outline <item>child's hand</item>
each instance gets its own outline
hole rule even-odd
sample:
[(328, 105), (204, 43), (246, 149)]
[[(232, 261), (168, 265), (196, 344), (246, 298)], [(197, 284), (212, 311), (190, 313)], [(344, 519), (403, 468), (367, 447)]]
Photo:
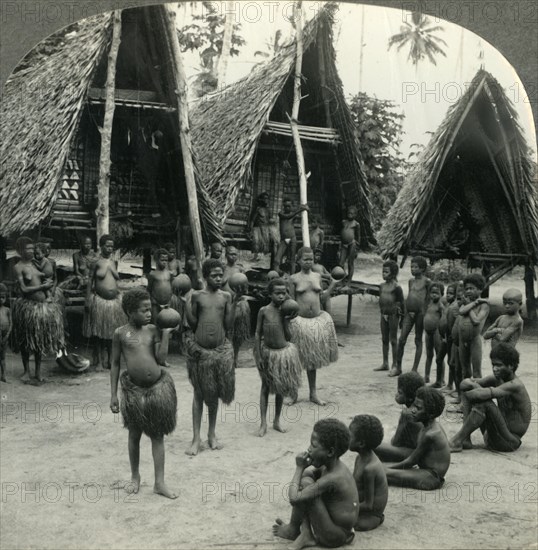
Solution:
[(110, 408), (112, 412), (113, 413), (115, 414), (119, 413), (119, 401), (117, 396), (115, 396), (111, 398), (110, 404)]
[(308, 452), (302, 452), (296, 456), (296, 465), (299, 467), (305, 468), (309, 467), (312, 463), (311, 457), (310, 456)]

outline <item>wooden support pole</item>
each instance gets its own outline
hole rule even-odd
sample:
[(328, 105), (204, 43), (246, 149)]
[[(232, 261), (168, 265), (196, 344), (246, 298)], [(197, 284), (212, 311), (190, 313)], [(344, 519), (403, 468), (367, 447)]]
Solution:
[(187, 93), (187, 83), (176, 28), (175, 20), (176, 14), (167, 4), (164, 8), (167, 14), (166, 21), (168, 36), (172, 51), (172, 55), (175, 68), (174, 75), (176, 88), (175, 92), (177, 99), (177, 109), (176, 114), (178, 118), (182, 156), (184, 168), (189, 211), (190, 223), (193, 239), (194, 250), (200, 275), (201, 273), (201, 266), (204, 256), (204, 252), (195, 177), (194, 171), (188, 114)]
[(328, 128), (333, 128), (332, 119), (330, 111), (330, 100), (327, 91), (326, 68), (325, 57), (324, 44), (321, 39), (322, 33), (322, 29), (320, 26), (320, 31), (318, 35), (318, 49), (319, 65), (319, 69), (321, 84), (321, 90), (324, 106), (326, 120), (326, 124)]
[[(294, 19), (296, 30), (296, 60), (294, 80), (294, 96), (292, 113), (290, 123), (296, 154), (298, 169), (300, 189), (300, 200), (301, 204), (307, 204), (307, 183), (304, 158), (298, 127), (299, 110), (301, 97), (301, 79), (303, 48), (302, 23), (302, 2), (298, 1), (294, 6)], [(310, 247), (308, 211), (302, 211), (301, 216), (302, 236), (303, 246)]]
[(99, 166), (99, 177), (97, 193), (96, 223), (97, 241), (98, 243), (101, 236), (109, 233), (109, 196), (110, 180), (111, 158), (111, 146), (112, 130), (115, 107), (115, 87), (116, 65), (119, 48), (121, 40), (121, 10), (115, 10), (113, 17), (113, 31), (112, 40), (108, 56), (107, 76), (105, 88), (105, 110), (103, 123), (103, 127), (99, 129), (101, 138), (101, 142)]

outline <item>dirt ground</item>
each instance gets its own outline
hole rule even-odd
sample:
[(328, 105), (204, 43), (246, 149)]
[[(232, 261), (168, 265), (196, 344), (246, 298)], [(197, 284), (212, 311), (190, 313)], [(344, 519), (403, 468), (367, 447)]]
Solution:
[[(396, 380), (371, 370), (381, 363), (378, 304), (376, 298), (355, 298), (351, 326), (345, 327), (346, 296), (333, 299), (333, 313), (341, 346), (339, 362), (318, 372), (319, 395), (331, 402), (323, 408), (308, 403), (306, 376), (297, 406), (284, 407), (285, 435), (270, 429), (264, 438), (258, 438), (260, 383), (250, 348), (242, 349), (236, 383), (236, 402), (219, 410), (217, 433), (225, 448), (219, 451), (206, 450), (192, 458), (183, 454), (191, 439), (191, 391), (184, 358), (175, 352), (168, 356), (179, 397), (178, 428), (166, 441), (166, 475), (169, 486), (180, 491), (180, 498), (172, 502), (152, 493), (153, 473), (150, 441), (143, 437), (141, 448), (141, 493), (131, 496), (110, 487), (115, 480), (129, 480), (127, 436), (119, 417), (109, 412), (109, 374), (90, 371), (77, 377), (60, 372), (51, 358), (44, 367), (49, 382), (39, 388), (23, 384), (17, 379), (22, 371), (19, 355), (8, 354), (8, 384), (1, 384), (1, 548), (101, 549), (214, 548), (286, 548), (286, 541), (273, 537), (271, 527), (276, 516), (288, 520), (287, 486), (294, 472), (296, 454), (308, 447), (312, 425), (319, 419), (334, 416), (347, 423), (358, 413), (376, 414), (384, 424), (386, 437), (390, 437), (397, 423), (400, 408), (394, 401)], [(480, 435), (474, 435), (475, 450), (454, 455), (442, 490), (430, 492), (391, 488), (383, 526), (369, 533), (358, 533), (350, 548), (537, 548), (537, 397), (538, 331), (528, 325), (519, 346), (522, 362), (518, 373), (527, 386), (534, 405), (532, 423), (520, 449), (512, 455), (485, 451)], [(360, 257), (357, 277), (368, 282), (380, 282), (380, 262), (370, 257)], [(504, 287), (524, 288), (520, 273), (515, 273), (493, 286), (491, 300), (498, 310)], [(440, 421), (449, 436), (461, 426), (461, 415), (445, 412)], [(412, 335), (404, 361), (404, 370), (409, 369), (413, 354)], [(488, 345), (484, 345), (483, 373), (489, 372)], [(356, 455), (346, 452), (342, 460), (352, 469)], [(406, 290), (410, 265), (401, 272), (400, 281)], [(77, 351), (91, 357), (87, 345)]]

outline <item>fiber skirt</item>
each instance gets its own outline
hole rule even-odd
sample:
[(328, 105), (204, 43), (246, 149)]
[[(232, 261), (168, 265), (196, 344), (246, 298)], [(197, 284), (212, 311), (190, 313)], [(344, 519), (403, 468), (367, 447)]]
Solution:
[(265, 224), (263, 225), (253, 227), (252, 232), (252, 248), (254, 252), (267, 253), (271, 253), (280, 240), (280, 235), (278, 227), (274, 224)]
[(142, 387), (134, 384), (127, 371), (123, 372), (120, 377), (121, 397), (120, 408), (124, 423), (124, 427), (142, 432), (151, 438), (159, 438), (174, 431), (176, 424), (177, 398), (174, 382), (167, 370), (161, 369), (161, 376), (152, 386)]
[(94, 337), (107, 340), (111, 340), (116, 329), (124, 325), (128, 322), (127, 318), (122, 308), (122, 297), (119, 293), (114, 300), (106, 300), (94, 293), (90, 299), (89, 308), (89, 312), (85, 312), (83, 323), (83, 336), (87, 338)]
[(15, 353), (22, 349), (43, 354), (54, 354), (65, 346), (63, 315), (62, 309), (57, 302), (37, 302), (26, 299), (20, 298), (14, 301), (12, 314), (13, 322), (13, 330), (12, 341)]
[(280, 349), (273, 349), (266, 346), (261, 342), (259, 353), (256, 345), (254, 348), (254, 355), (259, 374), (263, 384), (269, 389), (269, 393), (287, 396), (296, 397), (301, 381), (301, 372), (302, 368), (298, 350), (294, 344), (290, 343), (285, 347)]
[(307, 318), (298, 316), (290, 320), (289, 326), (291, 334), (291, 342), (297, 346), (302, 365), (305, 370), (314, 370), (327, 365), (338, 360), (338, 349), (336, 332), (332, 318), (327, 312), (321, 311), (317, 317), (313, 318)]
[(192, 331), (185, 331), (183, 339), (184, 349), (187, 359), (187, 364), (189, 379), (194, 389), (201, 394), (205, 404), (213, 403), (220, 398), (226, 405), (234, 401), (235, 391), (235, 371), (233, 361), (233, 348), (229, 340), (225, 339), (221, 345), (213, 349), (202, 348), (195, 340)]
[(230, 335), (233, 347), (238, 348), (247, 340), (250, 338), (251, 316), (250, 306), (247, 300), (242, 299), (236, 304), (234, 323)]

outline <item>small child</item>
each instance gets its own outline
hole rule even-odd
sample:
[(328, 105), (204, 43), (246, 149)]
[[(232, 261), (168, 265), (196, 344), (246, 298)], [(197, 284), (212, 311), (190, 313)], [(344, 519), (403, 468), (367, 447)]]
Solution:
[(323, 251), (319, 248), (314, 249), (314, 262), (312, 266), (312, 271), (321, 274), (321, 279), (322, 289), (323, 291), (320, 296), (321, 306), (323, 310), (332, 315), (331, 298), (329, 293), (325, 292), (330, 284), (331, 280), (331, 276), (328, 270), (320, 263), (322, 258)]
[(392, 260), (388, 260), (383, 263), (382, 274), (384, 282), (380, 284), (380, 290), (379, 303), (381, 314), (380, 322), (382, 339), (383, 362), (380, 367), (374, 368), (374, 371), (384, 371), (389, 370), (388, 362), (389, 346), (389, 342), (392, 349), (392, 370), (397, 369), (397, 351), (398, 327), (399, 319), (403, 312), (404, 306), (404, 298), (402, 289), (397, 282), (397, 278), (399, 271), (397, 263)]
[[(434, 355), (438, 358), (440, 354), (441, 342), (440, 328), (441, 320), (444, 314), (445, 309), (441, 301), (444, 289), (443, 284), (434, 281), (430, 286), (428, 300), (424, 317), (424, 329), (426, 333), (426, 353), (425, 376), (425, 383), (429, 383), (431, 367)], [(438, 382), (435, 387), (441, 387), (444, 382)]]
[(458, 329), (459, 333), (459, 357), (463, 378), (481, 378), (482, 344), (481, 333), (488, 316), (490, 308), (487, 300), (479, 297), (485, 286), (485, 280), (483, 276), (479, 274), (474, 273), (464, 277), (464, 285), (465, 297), (468, 302), (460, 308), (459, 313), (461, 317), (459, 323)]
[(354, 263), (358, 252), (358, 248), (360, 241), (360, 225), (355, 219), (358, 212), (356, 206), (349, 206), (347, 209), (347, 218), (342, 221), (341, 240), (339, 264), (342, 268), (345, 268), (347, 262), (348, 271), (346, 279), (349, 283), (352, 281), (354, 270)]
[(73, 272), (78, 281), (78, 288), (85, 290), (88, 283), (92, 265), (98, 260), (98, 257), (92, 249), (92, 241), (90, 237), (84, 237), (80, 242), (80, 250), (74, 253), (72, 257), (73, 263)]
[(498, 317), (495, 321), (487, 330), (484, 335), (484, 339), (491, 339), (492, 348), (503, 342), (516, 346), (522, 333), (524, 324), (520, 314), (520, 309), (522, 305), (522, 295), (519, 290), (511, 288), (506, 291), (503, 295), (503, 303), (506, 314)]
[(447, 385), (443, 387), (445, 383), (444, 379), (445, 373), (445, 356), (450, 366), (452, 339), (451, 333), (453, 325), (455, 321), (455, 316), (451, 308), (456, 299), (456, 293), (457, 283), (450, 283), (447, 287), (446, 291), (445, 302), (439, 326), (440, 340), (440, 348), (436, 355), (437, 371), (436, 382), (431, 386), (447, 392), (452, 390), (453, 380), (453, 371), (449, 369), (449, 377)]
[(400, 338), (398, 344), (398, 366), (390, 371), (389, 376), (399, 376), (402, 371), (402, 364), (404, 351), (408, 336), (413, 328), (415, 329), (415, 342), (416, 350), (412, 370), (417, 371), (422, 354), (423, 344), (423, 336), (424, 317), (431, 280), (424, 276), (427, 268), (427, 262), (425, 258), (421, 256), (415, 256), (411, 262), (411, 273), (414, 278), (409, 280), (409, 290), (405, 306), (405, 314), (402, 325)]
[(172, 273), (173, 277), (178, 276), (181, 272), (181, 265), (179, 260), (176, 256), (176, 247), (173, 243), (169, 242), (164, 245), (164, 249), (168, 252), (168, 270)]
[(252, 241), (253, 261), (257, 261), (260, 253), (270, 253), (274, 256), (280, 238), (278, 229), (272, 219), (270, 210), (268, 206), (270, 197), (268, 192), (264, 192), (257, 196), (256, 204), (251, 217), (249, 225), (252, 229), (251, 236)]
[[(515, 373), (519, 365), (519, 352), (511, 345), (502, 341), (490, 351), (493, 374), (477, 380), (467, 379), (461, 383), (464, 418), (463, 426), (450, 441), (451, 452), (458, 452), (472, 448), (470, 435), (479, 428), (482, 432), (487, 448), (502, 452), (516, 451), (521, 446), (521, 439), (528, 429), (532, 416), (532, 405), (525, 386)], [(497, 404), (492, 400), (497, 399)]]
[(401, 461), (407, 458), (417, 446), (418, 436), (423, 426), (421, 422), (415, 421), (410, 410), (415, 400), (418, 389), (424, 387), (424, 380), (421, 375), (414, 371), (410, 371), (399, 376), (397, 380), (397, 392), (395, 396), (395, 401), (399, 404), (404, 406), (401, 413), (396, 431), (389, 444), (381, 444), (377, 447), (376, 454), (383, 462)]
[(278, 432), (286, 433), (280, 424), (280, 417), (284, 397), (289, 396), (296, 399), (301, 380), (302, 369), (298, 351), (295, 345), (290, 342), (289, 321), (291, 317), (283, 315), (280, 307), (287, 297), (287, 284), (281, 277), (270, 280), (268, 287), (271, 303), (261, 308), (258, 314), (254, 355), (259, 374), (262, 381), (260, 397), (261, 425), (258, 436), (263, 437), (267, 431), (267, 410), (269, 394), (275, 394), (275, 415), (272, 427)]
[(290, 274), (295, 273), (294, 264), (296, 255), (297, 239), (294, 224), (294, 218), (300, 214), (304, 210), (308, 211), (308, 205), (302, 205), (297, 209), (292, 212), (292, 203), (290, 199), (284, 199), (282, 211), (278, 213), (279, 218), (280, 240), (272, 268), (273, 270), (278, 271), (282, 260), (285, 254), (287, 256), (290, 266)]
[(388, 485), (384, 467), (374, 451), (380, 444), (383, 438), (383, 426), (377, 417), (369, 415), (359, 415), (354, 417), (349, 427), (351, 435), (349, 450), (360, 453), (356, 460), (353, 476), (356, 482), (359, 496), (359, 513), (357, 522), (355, 526), (355, 531), (368, 531), (376, 528), (384, 522), (384, 512), (388, 499)]
[(213, 242), (210, 246), (210, 259), (215, 259), (220, 261), (221, 260), (223, 248), (221, 243), (219, 242)]
[(436, 420), (444, 412), (445, 400), (441, 392), (431, 387), (422, 387), (417, 390), (416, 399), (410, 411), (414, 421), (424, 423), (418, 437), (417, 446), (407, 458), (400, 462), (386, 467), (387, 480), (390, 485), (413, 488), (421, 490), (437, 490), (444, 484), (444, 477), (450, 466), (450, 450), (448, 440), (443, 429)]
[(311, 219), (310, 243), (310, 247), (315, 251), (319, 248), (323, 253), (324, 241), (324, 230), (320, 226), (320, 222), (318, 217), (312, 216)]
[[(350, 435), (348, 428), (338, 420), (330, 417), (319, 421), (314, 425), (309, 450), (296, 456), (296, 469), (289, 487), (289, 500), (293, 508), (290, 523), (285, 525), (279, 517), (273, 527), (273, 535), (295, 541), (292, 548), (299, 549), (305, 547), (319, 545), (335, 548), (351, 543), (354, 537), (353, 529), (357, 522), (359, 497), (356, 484), (352, 474), (340, 458), (349, 449)], [(314, 469), (305, 471), (311, 465)]]
[(0, 380), (3, 382), (7, 382), (5, 373), (6, 365), (6, 352), (9, 339), (12, 329), (12, 325), (11, 310), (6, 305), (8, 297), (8, 288), (2, 283), (0, 283), (0, 359), (1, 375)]
[[(45, 256), (46, 244), (41, 242), (35, 244), (34, 253), (34, 264), (37, 269), (43, 273), (43, 282), (54, 282), (53, 275), (54, 277), (54, 272), (52, 264)], [(45, 300), (49, 302), (52, 301), (54, 286), (43, 292), (45, 293)]]
[[(128, 318), (128, 324), (116, 329), (113, 336), (112, 366), (110, 375), (111, 383), (111, 395), (110, 408), (113, 413), (121, 412), (125, 426), (129, 431), (129, 441), (128, 445), (131, 470), (131, 483), (126, 486), (127, 493), (138, 493), (140, 486), (139, 461), (141, 436), (144, 432), (151, 440), (155, 471), (154, 492), (174, 500), (178, 495), (167, 487), (164, 480), (164, 436), (173, 432), (176, 426), (177, 395), (172, 377), (158, 365), (165, 362), (168, 353), (169, 337), (172, 329), (159, 330), (151, 323), (151, 302), (149, 294), (143, 289), (132, 289), (125, 293), (122, 300), (122, 306)], [(120, 361), (122, 355), (125, 361), (126, 369), (120, 376)], [(117, 398), (118, 378), (121, 384), (121, 406)]]
[(171, 299), (173, 295), (172, 286), (173, 275), (168, 268), (168, 251), (162, 248), (156, 250), (154, 254), (155, 265), (155, 269), (150, 272), (147, 277), (148, 283), (147, 288), (152, 304), (152, 323), (156, 323), (157, 317), (161, 310), (170, 306)]
[(463, 283), (459, 282), (456, 288), (456, 300), (449, 308), (449, 323), (453, 316), (453, 323), (451, 333), (452, 345), (449, 359), (448, 361), (455, 388), (453, 392), (451, 385), (447, 390), (450, 394), (450, 396), (456, 399), (450, 403), (457, 404), (461, 403), (459, 387), (463, 379), (459, 357), (459, 324), (461, 317), (458, 311), (465, 302)]

